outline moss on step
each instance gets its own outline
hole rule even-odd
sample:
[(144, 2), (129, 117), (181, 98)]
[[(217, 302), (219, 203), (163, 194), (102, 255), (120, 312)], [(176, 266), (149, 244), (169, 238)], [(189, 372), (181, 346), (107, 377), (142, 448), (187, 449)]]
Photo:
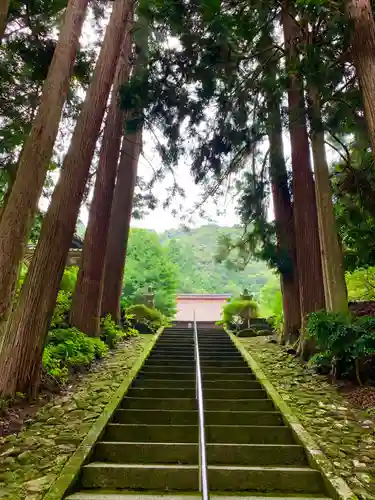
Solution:
[(28, 426), (17, 435), (11, 435), (0, 439), (0, 500), (41, 500), (45, 494), (86, 435), (120, 385), (126, 375), (153, 339), (148, 335), (131, 338), (122, 344), (104, 361), (65, 394), (56, 396), (38, 412)]
[(239, 341), (251, 354), (275, 388), (326, 456), (332, 473), (344, 479), (349, 485), (357, 496), (362, 499), (375, 499), (375, 422), (371, 416), (353, 407), (343, 395), (323, 377), (313, 373), (296, 359), (287, 353), (281, 346), (269, 343), (262, 339), (256, 338)]

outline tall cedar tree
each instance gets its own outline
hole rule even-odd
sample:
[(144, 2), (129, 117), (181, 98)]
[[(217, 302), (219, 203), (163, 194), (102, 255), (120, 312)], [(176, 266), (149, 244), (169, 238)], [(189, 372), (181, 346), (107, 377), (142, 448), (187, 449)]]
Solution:
[(352, 23), (351, 38), (351, 53), (356, 69), (363, 98), (363, 102), (373, 155), (375, 156), (375, 58), (375, 24), (370, 0), (346, 0), (346, 11)]
[(120, 109), (119, 91), (121, 87), (129, 78), (130, 69), (131, 41), (132, 37), (129, 31), (125, 36), (112, 91), (112, 99), (106, 121), (101, 148), (99, 162), (94, 191), (84, 243), (82, 259), (77, 282), (73, 297), (71, 312), (71, 324), (92, 337), (100, 334), (100, 320), (105, 258), (112, 203), (121, 144), (122, 131), (125, 120), (125, 112)]
[[(282, 21), (285, 44), (286, 63), (288, 74), (288, 91), (289, 123), (292, 157), (294, 217), (298, 271), (300, 290), (302, 324), (308, 313), (319, 310), (324, 309), (325, 305), (323, 280), (316, 205), (315, 191), (310, 159), (309, 143), (306, 122), (304, 98), (302, 78), (298, 70), (298, 58), (295, 47), (299, 34), (299, 29), (292, 12), (289, 1), (287, 0), (282, 11)], [(309, 357), (308, 343), (301, 339), (301, 354), (305, 357)]]
[(118, 172), (114, 194), (109, 228), (105, 266), (104, 281), (102, 301), (102, 316), (111, 315), (114, 321), (119, 323), (121, 318), (120, 309), (120, 301), (121, 297), (129, 232), (132, 211), (134, 190), (136, 181), (139, 156), (142, 148), (142, 130), (140, 129), (132, 133), (125, 133), (123, 139), (121, 158), (119, 163)]
[(19, 268), (27, 242), (30, 229), (36, 213), (38, 201), (42, 190), (57, 134), (63, 106), (65, 102), (69, 88), (69, 83), (78, 47), (82, 26), (87, 8), (88, 0), (70, 0), (66, 9), (64, 21), (53, 57), (43, 89), (40, 105), (29, 136), (23, 147), (14, 184), (0, 221), (0, 339), (5, 328), (5, 323), (10, 312)]
[[(107, 246), (107, 251), (105, 263), (104, 282), (102, 301), (102, 316), (111, 315), (114, 321), (119, 323), (121, 319), (120, 304), (123, 283), (127, 246), (133, 203), (134, 190), (136, 181), (138, 161), (142, 148), (143, 111), (136, 96), (135, 100), (128, 104), (123, 106), (128, 107), (127, 121), (123, 138), (121, 155), (113, 200)], [(134, 31), (135, 54), (136, 60), (132, 79), (137, 82), (145, 82), (148, 77), (149, 24), (147, 19), (140, 15)]]
[(10, 1), (11, 0), (1, 0), (0, 3), (0, 44), (2, 39), (3, 38), (6, 27), (7, 22), (8, 12)]
[(0, 364), (2, 368), (0, 375), (0, 394), (12, 396), (17, 392), (32, 393), (38, 389), (40, 376), (40, 367), (44, 344), (74, 230), (103, 116), (114, 76), (129, 15), (133, 7), (133, 2), (129, 0), (115, 0), (91, 83), (74, 131), (68, 152), (65, 158), (60, 178), (53, 194), (49, 210), (44, 220), (39, 241), (17, 304), (8, 323), (0, 356)]
[(270, 147), (270, 176), (278, 249), (280, 253), (286, 256), (288, 263), (281, 272), (281, 283), (284, 319), (283, 332), (283, 343), (292, 343), (298, 339), (301, 322), (300, 297), (298, 277), (298, 270), (296, 252), (296, 244), (292, 204), (288, 184), (288, 178), (283, 147), (282, 132), (282, 122), (280, 106), (280, 96), (277, 91), (277, 79), (278, 65), (277, 60), (272, 54), (273, 41), (267, 27), (261, 41), (263, 48), (270, 47), (270, 50), (260, 51), (260, 59), (264, 59), (264, 71), (268, 81), (265, 88), (267, 107), (267, 131)]
[(330, 311), (340, 313), (348, 313), (348, 305), (343, 257), (342, 250), (339, 242), (337, 229), (334, 215), (332, 199), (332, 191), (330, 182), (328, 164), (326, 155), (324, 130), (321, 113), (321, 97), (317, 88), (312, 83), (308, 85), (308, 92), (310, 108), (311, 126), (311, 137), (312, 151), (314, 166), (316, 198), (319, 228), (320, 243), (323, 271), (326, 308)]

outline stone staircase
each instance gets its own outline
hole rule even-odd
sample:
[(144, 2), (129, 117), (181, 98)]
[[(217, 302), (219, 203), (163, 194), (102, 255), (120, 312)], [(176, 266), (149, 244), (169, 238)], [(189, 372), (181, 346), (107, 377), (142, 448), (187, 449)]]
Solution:
[[(151, 500), (162, 496), (169, 500), (183, 495), (185, 499), (198, 496), (198, 416), (195, 395), (195, 371), (193, 329), (175, 327), (165, 331), (159, 339), (134, 382), (93, 451), (89, 463), (83, 466), (75, 492), (69, 496), (69, 500)], [(211, 496), (256, 498), (267, 497), (308, 499), (326, 496), (321, 473), (309, 467), (303, 448), (296, 443), (290, 429), (283, 424), (282, 418), (226, 333), (217, 329), (202, 329), (198, 329), (204, 396), (209, 489)]]

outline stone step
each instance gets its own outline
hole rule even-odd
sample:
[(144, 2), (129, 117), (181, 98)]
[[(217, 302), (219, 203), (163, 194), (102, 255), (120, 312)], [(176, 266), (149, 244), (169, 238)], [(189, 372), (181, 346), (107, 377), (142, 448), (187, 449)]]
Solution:
[[(195, 398), (189, 399), (184, 398), (180, 399), (168, 399), (146, 398), (133, 398), (125, 397), (120, 406), (125, 409), (129, 408), (134, 409), (151, 409), (174, 410), (196, 410), (197, 406)], [(267, 399), (244, 400), (234, 399), (229, 400), (215, 399), (205, 400), (205, 410), (210, 411), (226, 411), (230, 412), (237, 411), (265, 411), (274, 410), (274, 406), (271, 400)]]
[(190, 398), (196, 398), (196, 391), (194, 387), (190, 388), (163, 388), (157, 387), (153, 388), (148, 385), (147, 387), (135, 387), (130, 389), (127, 394), (129, 397), (142, 398), (150, 398), (171, 399)]
[[(169, 353), (173, 352), (174, 353), (187, 352), (189, 353), (194, 352), (194, 347), (190, 346), (184, 347), (180, 345), (176, 346), (175, 344), (171, 345), (164, 345), (157, 343), (151, 352), (165, 352)], [(200, 354), (209, 353), (213, 353), (217, 354), (229, 352), (231, 353), (238, 352), (234, 345), (231, 343), (230, 345), (222, 347), (218, 346), (199, 346)]]
[(284, 426), (269, 426), (231, 425), (227, 426), (219, 425), (206, 425), (206, 442), (209, 444), (213, 443), (242, 444), (293, 444), (295, 443), (293, 435), (290, 429)]
[(172, 373), (195, 373), (196, 370), (194, 365), (189, 366), (173, 365), (167, 364), (169, 365), (165, 366), (158, 364), (150, 364), (146, 362), (143, 368), (143, 372), (151, 371), (165, 373), (171, 372)]
[[(163, 367), (171, 365), (175, 365), (191, 367), (191, 366), (195, 368), (195, 359), (193, 358), (189, 359), (176, 356), (177, 357), (169, 357), (171, 358), (163, 357), (160, 358), (156, 357), (150, 357), (147, 361), (145, 365), (148, 366), (161, 366)], [(237, 367), (247, 367), (247, 366), (242, 358), (237, 358), (230, 357), (226, 358), (209, 358), (201, 359), (201, 366), (220, 366)]]
[(227, 380), (256, 380), (255, 376), (249, 369), (244, 372), (231, 372), (230, 374), (226, 373), (211, 372), (206, 372), (202, 373), (203, 385), (206, 381), (210, 381), (212, 380), (216, 381)]
[(246, 389), (232, 389), (212, 388), (208, 388), (204, 387), (204, 398), (209, 400), (210, 399), (226, 399), (224, 400), (233, 399), (248, 399), (252, 400), (257, 399), (267, 399), (267, 395), (266, 391), (262, 388)]
[[(132, 387), (147, 387), (180, 388), (195, 388), (196, 384), (195, 377), (183, 380), (177, 379), (162, 379), (142, 378), (144, 377), (135, 379)], [(203, 389), (216, 389), (218, 388), (223, 389), (257, 389), (262, 387), (258, 381), (253, 379), (246, 380), (207, 380), (203, 382)]]
[[(195, 361), (195, 357), (194, 352), (188, 353), (189, 352), (172, 351), (170, 353), (154, 351), (156, 352), (152, 352), (148, 358), (148, 360), (153, 359), (158, 359), (162, 360), (167, 359), (182, 359), (191, 360)], [(243, 360), (243, 358), (239, 352), (232, 352), (228, 351), (219, 353), (215, 352), (210, 352), (208, 351), (204, 353), (200, 353), (200, 360), (209, 359), (215, 359), (213, 360), (222, 359), (239, 359)]]
[[(205, 369), (214, 368), (214, 369), (219, 368), (238, 369), (247, 370), (247, 367), (243, 360), (231, 361), (224, 360), (222, 361), (219, 360), (215, 361), (201, 360), (201, 370)], [(145, 367), (154, 367), (165, 368), (171, 366), (177, 366), (188, 369), (192, 369), (196, 370), (196, 366), (195, 361), (184, 361), (177, 359), (171, 360), (165, 360), (161, 362), (153, 360), (146, 361)]]
[[(103, 433), (102, 441), (96, 444), (91, 458), (92, 462), (82, 467), (77, 486), (86, 489), (70, 496), (69, 500), (159, 500), (176, 500), (180, 497), (186, 500), (198, 500), (201, 496), (198, 491), (198, 463), (199, 459), (198, 438), (198, 417), (195, 386), (196, 385), (193, 328), (173, 328), (165, 330)], [(223, 330), (207, 327), (202, 330), (199, 326), (198, 334), (203, 380), (209, 485), (211, 499), (256, 500), (269, 500), (294, 499), (323, 498), (324, 487), (320, 473), (308, 467), (305, 450), (296, 443), (291, 429), (285, 425), (281, 416), (229, 337)], [(212, 491), (220, 492), (219, 496), (213, 496)]]
[(127, 410), (120, 409), (115, 412), (113, 419), (113, 423), (144, 424), (178, 425), (197, 425), (198, 421), (198, 414), (196, 410), (161, 410), (125, 409)]
[[(193, 341), (180, 341), (172, 339), (166, 340), (161, 340), (157, 342), (156, 348), (170, 349), (174, 348), (176, 351), (180, 349), (194, 349), (195, 345)], [(215, 342), (198, 342), (199, 350), (204, 350), (213, 349), (217, 350), (226, 349), (235, 349), (234, 345), (230, 339), (225, 341)]]
[(252, 400), (246, 399), (232, 399), (228, 400), (220, 399), (206, 399), (204, 404), (205, 410), (210, 411), (214, 411), (218, 410), (231, 412), (244, 411), (263, 411), (274, 410), (273, 402), (269, 399), (256, 399)]
[[(197, 465), (199, 457), (199, 447), (197, 443), (161, 443), (139, 442), (110, 442), (104, 441), (97, 444), (94, 451), (93, 461), (117, 463), (128, 463), (129, 459), (133, 463), (188, 464)], [(307, 459), (303, 448), (297, 445), (251, 444), (231, 444), (219, 443), (207, 445), (207, 462), (211, 465), (235, 465), (258, 466), (307, 466)]]
[[(157, 364), (150, 363), (146, 363), (143, 369), (143, 371), (149, 370), (162, 372), (166, 373), (170, 372), (174, 373), (179, 373), (183, 372), (188, 373), (195, 373), (196, 369), (194, 365), (188, 366), (175, 365), (169, 364), (164, 366)], [(215, 373), (224, 373), (228, 374), (237, 373), (245, 374), (249, 371), (245, 364), (242, 363), (241, 366), (216, 366), (204, 365), (205, 369), (204, 372)]]
[[(197, 425), (198, 421), (198, 415), (196, 410), (155, 410), (129, 409), (125, 410), (119, 409), (115, 413), (112, 419), (113, 423), (136, 424), (187, 425)], [(205, 425), (272, 425), (276, 426), (284, 424), (280, 413), (275, 411), (249, 411), (232, 413), (225, 411), (205, 411)]]
[(197, 443), (198, 439), (198, 428), (197, 424), (193, 425), (166, 425), (134, 424), (120, 424), (114, 423), (112, 424), (108, 424), (103, 438), (104, 441), (124, 441), (137, 442), (182, 443)]
[[(81, 481), (83, 488), (92, 488), (115, 489), (124, 488), (142, 490), (158, 490), (165, 491), (172, 490), (186, 491), (198, 489), (198, 467), (189, 465), (135, 464), (111, 464), (100, 462), (94, 462), (83, 467)], [(208, 471), (209, 490), (224, 491), (258, 491), (296, 493), (321, 493), (324, 487), (320, 474), (316, 471), (309, 468), (275, 467), (216, 466), (209, 466)]]
[(127, 397), (123, 399), (121, 404), (121, 408), (126, 409), (156, 409), (167, 410), (196, 410), (197, 406), (195, 398), (189, 399), (170, 399), (144, 398), (131, 398)]
[[(162, 493), (150, 494), (149, 493), (129, 492), (129, 490), (119, 490), (107, 491), (104, 493), (97, 490), (86, 490), (71, 495), (67, 497), (67, 500), (179, 500), (198, 500), (202, 497), (201, 493), (196, 493), (192, 492), (188, 494), (181, 492), (175, 492), (171, 495)], [(281, 496), (269, 495), (263, 496), (258, 492), (253, 492), (252, 496), (250, 490), (249, 495), (239, 494), (241, 496), (228, 492), (226, 496), (222, 494), (214, 495), (210, 494), (210, 500), (284, 500), (289, 497), (292, 500), (329, 500), (329, 498), (321, 495), (297, 496), (294, 493), (291, 497), (284, 494)]]
[[(141, 424), (128, 424), (112, 423), (107, 426), (103, 439), (105, 441), (153, 442), (178, 443), (197, 443), (198, 439), (198, 425), (163, 425)], [(282, 426), (243, 426), (231, 425), (227, 426), (219, 425), (206, 425), (206, 440), (208, 444), (212, 443), (261, 444), (294, 444), (293, 434), (289, 428)]]
[[(193, 398), (196, 396), (196, 392), (195, 388), (162, 388), (158, 387), (152, 388), (154, 387), (137, 387), (131, 388), (128, 392), (128, 397), (145, 398), (163, 398), (167, 399), (174, 398), (180, 399), (181, 398)], [(211, 399), (267, 399), (267, 393), (262, 389), (214, 389), (204, 388), (204, 398)]]
[[(190, 371), (186, 372), (179, 372), (177, 373), (170, 370), (160, 371), (155, 371), (151, 369), (146, 369), (142, 368), (144, 369), (138, 373), (137, 379), (165, 379), (188, 380), (195, 379), (195, 372)], [(230, 380), (256, 380), (255, 375), (249, 370), (245, 373), (231, 373), (229, 376), (228, 373), (206, 373), (202, 374), (203, 382), (208, 381), (215, 381), (228, 380), (230, 376)]]
[(170, 379), (172, 378), (176, 380), (190, 380), (195, 379), (195, 372), (191, 371), (179, 372), (177, 373), (170, 370), (163, 371), (157, 370), (157, 371), (147, 368), (143, 367), (142, 371), (138, 372), (137, 380), (142, 379), (148, 380), (149, 379)]
[(238, 380), (203, 380), (203, 389), (261, 389), (262, 385), (255, 379), (249, 378), (248, 379)]

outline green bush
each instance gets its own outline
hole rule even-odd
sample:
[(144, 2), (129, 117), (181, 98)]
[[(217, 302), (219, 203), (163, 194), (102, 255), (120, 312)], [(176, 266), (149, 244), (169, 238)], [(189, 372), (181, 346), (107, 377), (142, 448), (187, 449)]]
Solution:
[(322, 371), (327, 371), (327, 367), (330, 365), (331, 370), (335, 376), (347, 376), (351, 378), (356, 378), (361, 385), (363, 375), (370, 376), (369, 368), (375, 356), (375, 318), (371, 317), (362, 317), (354, 320), (351, 316), (322, 312), (309, 313), (307, 323), (307, 333), (309, 337), (315, 340), (319, 353), (314, 356), (309, 362)]
[(245, 327), (249, 328), (251, 323), (251, 318), (257, 318), (259, 314), (259, 310), (258, 305), (254, 300), (250, 300), (239, 298), (232, 298), (223, 306), (222, 311), (222, 319), (218, 323), (223, 325), (229, 328), (233, 328), (237, 330), (241, 330)]
[(64, 272), (60, 285), (60, 289), (68, 294), (72, 295), (74, 291), (76, 284), (79, 269), (77, 266), (73, 266), (65, 269)]
[(161, 312), (154, 308), (150, 308), (143, 304), (139, 304), (128, 307), (124, 313), (132, 316), (131, 322), (133, 327), (141, 333), (155, 333), (160, 327), (168, 325), (168, 320)]
[(75, 328), (59, 329), (50, 331), (48, 335), (47, 342), (43, 355), (43, 367), (47, 373), (62, 382), (66, 381), (68, 374), (85, 367), (89, 367), (95, 359), (100, 359), (108, 352), (108, 348), (104, 342), (97, 338), (89, 337)]
[(109, 314), (104, 318), (102, 318), (101, 323), (101, 338), (105, 344), (111, 348), (115, 347), (118, 342), (125, 338), (129, 336), (133, 336), (138, 334), (137, 330), (131, 327), (130, 320), (134, 317), (131, 315), (126, 315), (123, 321), (123, 328), (120, 328), (112, 319), (111, 315)]
[(57, 297), (55, 307), (51, 320), (50, 329), (66, 328), (68, 327), (69, 319), (69, 315), (71, 304), (71, 295), (64, 291), (60, 290)]

